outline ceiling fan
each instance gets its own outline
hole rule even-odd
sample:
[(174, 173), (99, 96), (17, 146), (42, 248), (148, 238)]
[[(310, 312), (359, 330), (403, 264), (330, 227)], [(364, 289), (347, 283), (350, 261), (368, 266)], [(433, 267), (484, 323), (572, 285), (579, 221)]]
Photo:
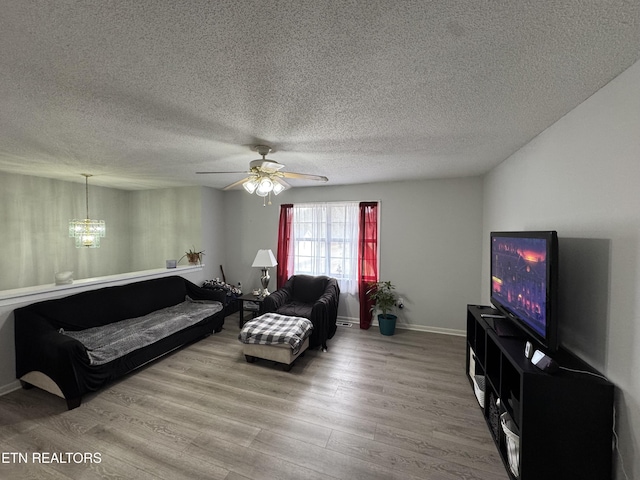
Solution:
[(269, 196), (269, 205), (271, 193), (277, 195), (286, 189), (292, 186), (283, 179), (294, 179), (311, 180), (327, 182), (328, 178), (324, 176), (297, 173), (282, 171), (284, 165), (272, 160), (266, 158), (266, 155), (271, 152), (271, 147), (266, 145), (256, 145), (254, 148), (263, 158), (251, 161), (249, 171), (235, 172), (220, 172), (198, 171), (197, 174), (248, 174), (249, 176), (245, 178), (224, 187), (223, 190), (229, 190), (242, 185), (247, 192), (263, 197)]

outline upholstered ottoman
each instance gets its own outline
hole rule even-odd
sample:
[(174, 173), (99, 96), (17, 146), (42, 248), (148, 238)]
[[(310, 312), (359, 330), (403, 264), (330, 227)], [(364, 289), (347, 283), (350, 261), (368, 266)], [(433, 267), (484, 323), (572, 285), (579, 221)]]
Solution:
[(312, 323), (306, 318), (286, 316), (274, 313), (267, 313), (245, 323), (238, 337), (243, 345), (243, 353), (248, 363), (252, 363), (259, 359), (271, 360), (282, 364), (285, 371), (289, 371), (293, 363), (309, 346), (309, 337), (313, 328)]

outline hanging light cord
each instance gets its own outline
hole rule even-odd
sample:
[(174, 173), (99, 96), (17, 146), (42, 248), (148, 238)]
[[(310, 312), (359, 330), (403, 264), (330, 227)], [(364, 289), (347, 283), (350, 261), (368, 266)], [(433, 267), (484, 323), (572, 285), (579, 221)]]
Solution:
[(86, 219), (89, 219), (89, 209), (88, 190), (88, 179), (90, 175), (88, 174), (83, 174), (85, 177), (85, 184), (86, 204)]

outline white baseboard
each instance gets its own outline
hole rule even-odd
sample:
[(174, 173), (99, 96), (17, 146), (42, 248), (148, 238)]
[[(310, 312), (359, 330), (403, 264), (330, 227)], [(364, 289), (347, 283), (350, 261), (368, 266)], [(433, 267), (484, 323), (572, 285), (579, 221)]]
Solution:
[[(441, 334), (455, 336), (466, 336), (466, 331), (464, 330), (450, 329), (438, 327), (411, 324), (396, 322), (396, 328), (401, 329)], [(359, 318), (345, 317), (338, 316), (338, 321), (349, 322), (359, 326)], [(373, 321), (371, 325), (373, 327), (378, 327), (378, 321)]]
[(466, 331), (462, 330), (444, 328), (419, 325), (403, 324), (397, 324), (395, 328), (403, 329), (433, 333), (446, 335), (466, 337)]
[(6, 385), (4, 385), (0, 386), (0, 396), (4, 395), (21, 388), (21, 383), (17, 380), (15, 380), (15, 381)]

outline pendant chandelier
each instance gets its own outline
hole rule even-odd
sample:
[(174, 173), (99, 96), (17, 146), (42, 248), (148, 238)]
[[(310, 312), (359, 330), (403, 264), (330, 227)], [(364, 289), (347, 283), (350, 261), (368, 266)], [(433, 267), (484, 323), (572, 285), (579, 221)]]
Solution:
[(104, 220), (94, 220), (89, 218), (88, 182), (88, 178), (93, 175), (87, 174), (82, 174), (85, 178), (86, 217), (85, 219), (74, 219), (69, 222), (69, 237), (75, 238), (76, 248), (86, 247), (87, 248), (100, 248), (100, 238), (105, 237), (106, 231), (106, 226)]

